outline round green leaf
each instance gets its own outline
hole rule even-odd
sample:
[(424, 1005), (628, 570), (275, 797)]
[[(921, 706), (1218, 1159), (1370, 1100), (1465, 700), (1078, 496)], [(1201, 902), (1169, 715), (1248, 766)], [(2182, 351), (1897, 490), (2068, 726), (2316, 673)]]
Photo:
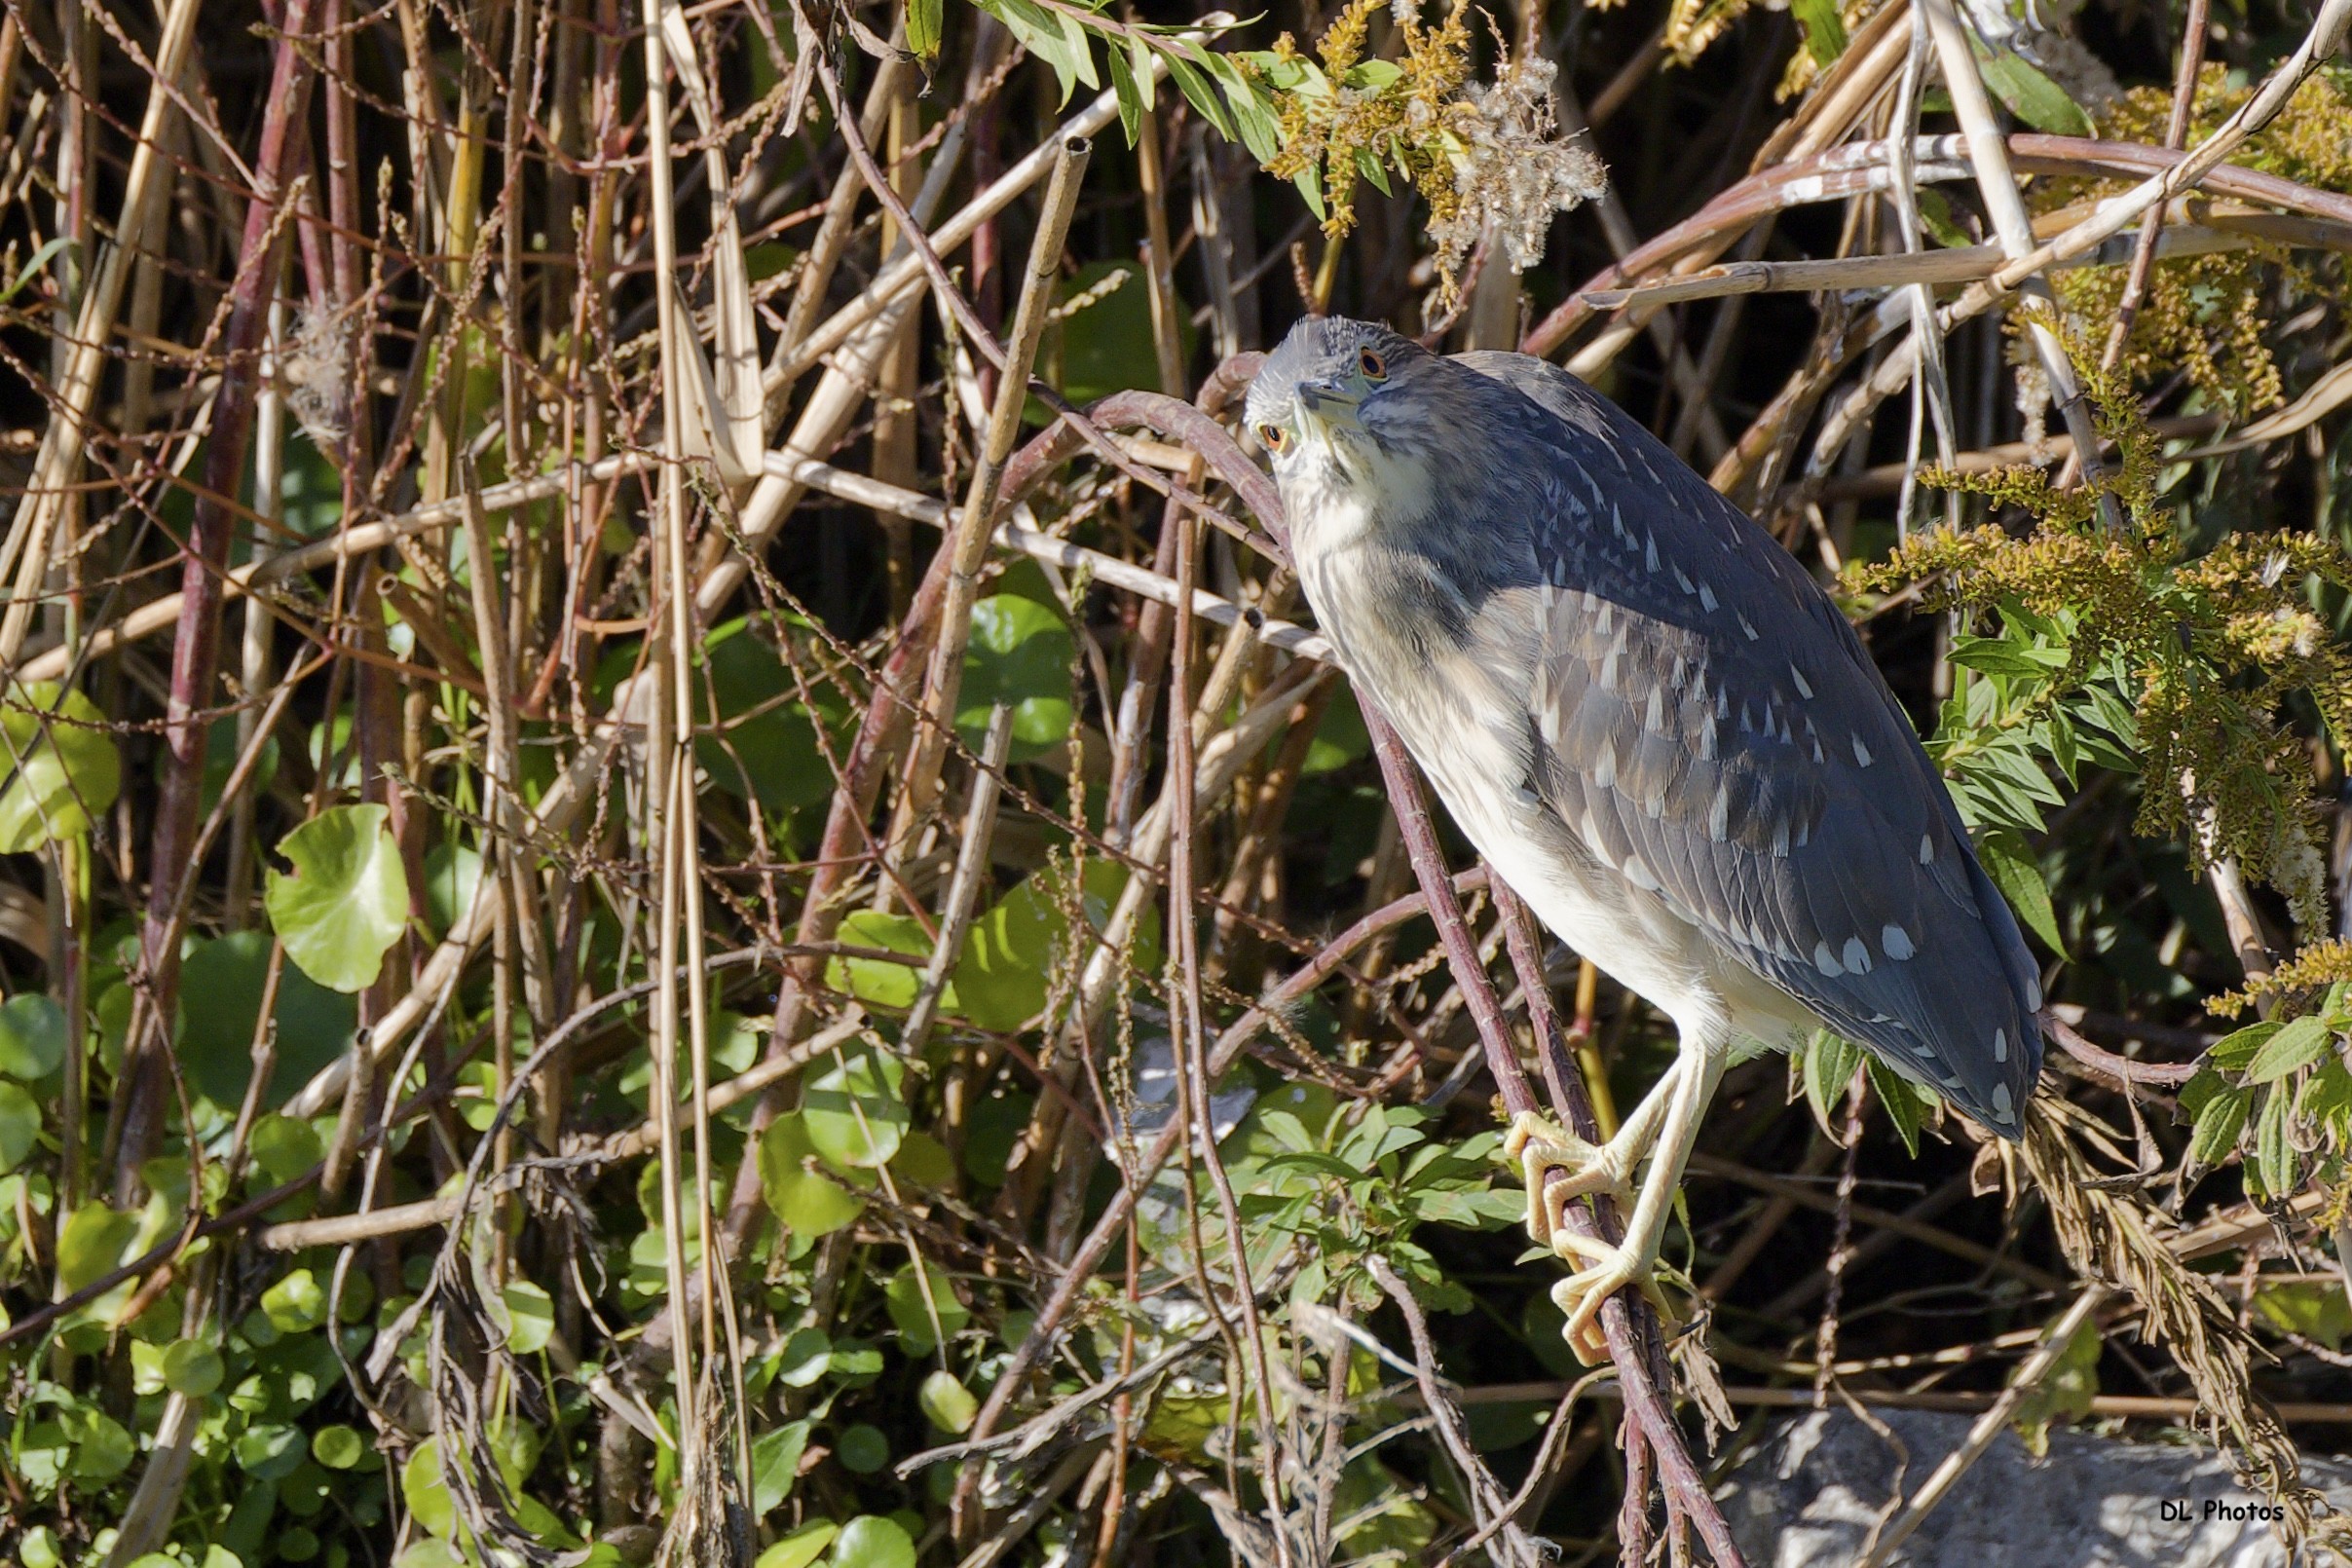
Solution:
[(543, 1349), (553, 1335), (554, 1314), (550, 1296), (542, 1288), (526, 1282), (516, 1282), (504, 1288), (502, 1294), (508, 1318), (506, 1348), (515, 1355), (534, 1355)]
[(419, 1444), (401, 1471), (401, 1495), (416, 1522), (429, 1534), (447, 1539), (456, 1526), (456, 1505), (444, 1481), (436, 1437)]
[(349, 1425), (336, 1424), (322, 1428), (313, 1436), (311, 1447), (313, 1456), (318, 1464), (330, 1470), (343, 1471), (354, 1469), (364, 1461), (368, 1446), (359, 1433)]
[[(801, 1111), (781, 1113), (764, 1134), (760, 1148), (760, 1168), (764, 1192), (772, 1213), (791, 1232), (813, 1239), (850, 1225), (863, 1212), (866, 1201), (830, 1175), (809, 1170), (808, 1163), (817, 1153)], [(846, 1179), (867, 1181), (863, 1173), (853, 1173)]]
[[(183, 962), (179, 1005), (179, 1055), (191, 1086), (218, 1105), (233, 1107), (241, 1102), (251, 1074), (251, 1049), (273, 944), (268, 933), (250, 929), (196, 946)], [(274, 1018), (277, 1029), (278, 1062), (262, 1101), (266, 1109), (278, 1106), (323, 1066), (348, 1051), (356, 1031), (355, 998), (324, 988), (294, 965), (281, 972)]]
[(14, 996), (0, 1006), (0, 1075), (32, 1084), (48, 1077), (61, 1066), (68, 1041), (64, 1011), (51, 997), (35, 991)]
[(969, 1390), (952, 1373), (939, 1368), (928, 1375), (918, 1390), (918, 1405), (931, 1424), (952, 1436), (960, 1436), (974, 1424), (978, 1409), (978, 1401)]
[(113, 1270), (124, 1261), (123, 1254), (138, 1231), (136, 1216), (117, 1212), (97, 1203), (89, 1203), (74, 1211), (59, 1233), (57, 1244), (57, 1282), (62, 1293), (76, 1292)]
[(1000, 701), (1013, 707), (1012, 734), (1015, 758), (1034, 755), (1067, 739), (1073, 721), (1070, 693), (1074, 642), (1059, 609), (1019, 594), (999, 593), (976, 602), (972, 611), (972, 626), (955, 723), (967, 743), (977, 747), (984, 739), (991, 707)]
[(109, 1416), (97, 1411), (81, 1412), (72, 1467), (73, 1474), (78, 1479), (99, 1483), (111, 1480), (129, 1469), (136, 1454), (135, 1440), (122, 1425)]
[(174, 1392), (192, 1399), (204, 1399), (217, 1390), (226, 1374), (223, 1359), (212, 1346), (199, 1339), (181, 1338), (167, 1346), (162, 1359), (162, 1373), (165, 1386)]
[[(836, 781), (807, 710), (799, 700), (800, 684), (749, 619), (734, 620), (712, 630), (704, 645), (708, 694), (716, 698), (716, 723), (698, 733), (695, 757), (715, 787), (777, 812), (812, 805), (831, 798)], [(840, 737), (847, 711), (828, 685), (812, 681), (811, 691), (830, 733)], [(792, 617), (781, 617), (789, 633)]]
[[(861, 1423), (850, 1426), (840, 1435), (836, 1446), (837, 1457), (845, 1468), (858, 1475), (876, 1475), (889, 1464), (890, 1448), (887, 1436), (870, 1424)], [(835, 1562), (841, 1561), (837, 1549)]]
[[(1067, 878), (1066, 867), (1051, 867), (1021, 883), (975, 920), (952, 973), (959, 1013), (981, 1027), (1006, 1031), (1018, 1029), (1044, 1009), (1054, 963), (1071, 945), (1063, 893)], [(1111, 861), (1096, 860), (1086, 864), (1076, 904), (1088, 925), (1097, 933), (1106, 926), (1127, 880), (1127, 870)], [(1161, 962), (1156, 915), (1148, 915), (1136, 925), (1132, 966), (1138, 974), (1156, 974)]]
[(291, 1424), (266, 1423), (250, 1427), (237, 1438), (233, 1450), (237, 1463), (247, 1474), (260, 1480), (283, 1479), (302, 1464), (309, 1451), (302, 1429)]
[(0, 1175), (12, 1171), (25, 1160), (37, 1145), (42, 1124), (40, 1104), (28, 1092), (16, 1083), (0, 1079)]
[(262, 1309), (274, 1327), (283, 1334), (306, 1332), (324, 1322), (327, 1309), (326, 1293), (309, 1269), (296, 1269), (263, 1292), (261, 1299)]
[(914, 1541), (904, 1527), (895, 1520), (875, 1515), (862, 1515), (851, 1519), (842, 1527), (829, 1559), (832, 1568), (915, 1568), (916, 1559)]
[(293, 867), (293, 875), (269, 874), (265, 908), (291, 959), (314, 980), (334, 990), (355, 993), (370, 985), (381, 970), (384, 955), (403, 932), (408, 911), (408, 893), (398, 849), (388, 826), (388, 809), (380, 804), (333, 807), (288, 834), (279, 847)]
[(869, 1047), (845, 1052), (838, 1062), (808, 1082), (803, 1096), (803, 1116), (807, 1136), (819, 1156), (840, 1170), (867, 1170), (886, 1164), (898, 1150), (911, 1117), (902, 1097), (904, 1070), (901, 1063)]
[(23, 852), (88, 833), (94, 819), (112, 805), (120, 792), (121, 765), (115, 742), (102, 727), (106, 716), (80, 691), (64, 691), (55, 683), (10, 684), (0, 713), (0, 853)]
[[(846, 915), (838, 931), (838, 940), (844, 945), (908, 954), (915, 961), (908, 964), (879, 959), (836, 957), (827, 961), (826, 984), (832, 989), (847, 992), (870, 1004), (900, 1011), (912, 1006), (922, 985), (923, 967), (932, 952), (931, 939), (919, 923), (911, 917), (863, 909)], [(943, 996), (950, 1012), (955, 1011), (952, 985)]]
[[(55, 1530), (45, 1525), (31, 1530), (19, 1539), (17, 1549), (20, 1568), (57, 1568), (62, 1561), (61, 1548)], [(763, 1557), (762, 1568), (767, 1568)]]
[[(894, 1275), (884, 1289), (885, 1306), (911, 1356), (927, 1356), (943, 1336), (951, 1338), (970, 1323), (970, 1311), (955, 1294), (949, 1275), (937, 1266), (924, 1262), (921, 1276), (912, 1261)], [(930, 1314), (937, 1313), (937, 1333)], [(924, 1288), (928, 1285), (928, 1302)]]

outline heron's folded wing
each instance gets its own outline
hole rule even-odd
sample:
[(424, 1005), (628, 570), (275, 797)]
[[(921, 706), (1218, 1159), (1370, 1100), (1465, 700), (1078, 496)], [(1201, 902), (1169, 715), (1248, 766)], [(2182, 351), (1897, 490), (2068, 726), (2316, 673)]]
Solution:
[(1777, 544), (1639, 428), (1557, 370), (1542, 366), (1570, 387), (1548, 386), (1528, 435), (1547, 463), (1534, 507), (1544, 584), (1494, 608), (1496, 635), (1533, 642), (1532, 787), (1595, 854), (1822, 1018), (1997, 1130), (2013, 1134), (2039, 1063), (2037, 980), (2013, 917), (1977, 866), (1939, 776), (1843, 616)]

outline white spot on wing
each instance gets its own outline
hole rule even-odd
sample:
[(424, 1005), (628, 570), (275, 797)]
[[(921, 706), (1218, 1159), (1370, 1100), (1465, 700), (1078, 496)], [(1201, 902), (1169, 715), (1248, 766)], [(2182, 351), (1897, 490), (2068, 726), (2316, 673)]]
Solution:
[(2007, 1084), (1996, 1084), (1992, 1096), (1992, 1101), (1996, 1114), (2000, 1121), (2007, 1122), (2014, 1120), (2014, 1111), (2012, 1099)]
[(1997, 1028), (1993, 1041), (1993, 1059), (1997, 1064), (2005, 1064), (2008, 1056), (2008, 1044), (2004, 1028)]
[(1860, 937), (1848, 937), (1844, 947), (1842, 957), (1846, 969), (1857, 974), (1868, 974), (1873, 966), (1866, 946)]
[(1837, 978), (1845, 972), (1825, 941), (1816, 944), (1812, 956), (1815, 966), (1822, 975), (1829, 978)]
[(1698, 593), (1703, 610), (1710, 614), (1718, 608), (1718, 602), (1710, 586), (1702, 580), (1698, 587)]
[(1931, 864), (1934, 858), (1934, 849), (1931, 837), (1923, 833), (1920, 842), (1919, 855), (1919, 863), (1923, 866)]
[(1798, 665), (1792, 662), (1788, 667), (1796, 688), (1801, 697), (1809, 700), (1815, 694)]
[(1728, 789), (1720, 783), (1715, 792), (1711, 805), (1706, 829), (1710, 840), (1716, 842), (1724, 842), (1728, 835)]
[(1852, 737), (1852, 747), (1857, 765), (1866, 769), (1873, 765), (1874, 757), (1860, 736), (1857, 734)]
[(1737, 614), (1737, 621), (1746, 638), (1751, 642), (1760, 639), (1758, 631), (1743, 614)]
[[(1899, 961), (1907, 960), (1914, 955), (1916, 949), (1909, 935), (1899, 924), (1887, 923), (1882, 931), (1882, 948), (1888, 959)], [(1997, 1035), (1997, 1061), (1999, 1047)]]

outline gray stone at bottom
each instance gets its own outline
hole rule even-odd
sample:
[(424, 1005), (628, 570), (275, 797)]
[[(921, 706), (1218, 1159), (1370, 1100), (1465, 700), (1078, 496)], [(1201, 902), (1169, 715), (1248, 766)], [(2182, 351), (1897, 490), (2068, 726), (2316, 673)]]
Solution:
[[(2224, 1462), (2208, 1448), (2129, 1442), (2054, 1430), (2047, 1458), (2035, 1460), (2013, 1433), (2005, 1430), (1894, 1557), (1904, 1568), (2283, 1568), (2288, 1559), (2259, 1511), (2267, 1500), (2242, 1490)], [(1807, 1412), (1778, 1426), (1737, 1469), (1719, 1494), (1727, 1519), (1754, 1568), (1846, 1568), (1859, 1560), (1871, 1529), (1900, 1483), (1908, 1497), (1964, 1438), (1973, 1419), (1960, 1414), (1876, 1410), (1907, 1451), (1907, 1461), (1848, 1411)], [(2306, 1478), (2342, 1507), (2352, 1506), (2352, 1464), (2315, 1459), (2306, 1463)]]

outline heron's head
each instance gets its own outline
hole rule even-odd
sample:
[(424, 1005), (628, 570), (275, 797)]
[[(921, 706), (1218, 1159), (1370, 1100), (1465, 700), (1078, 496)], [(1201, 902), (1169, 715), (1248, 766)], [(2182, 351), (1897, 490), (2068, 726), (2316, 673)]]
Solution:
[(1271, 456), (1276, 476), (1288, 498), (1313, 493), (1325, 498), (1379, 496), (1392, 504), (1427, 492), (1431, 461), (1443, 443), (1443, 411), (1456, 400), (1444, 361), (1386, 327), (1341, 317), (1302, 319), (1266, 360), (1250, 389), (1245, 412), (1251, 430)]

